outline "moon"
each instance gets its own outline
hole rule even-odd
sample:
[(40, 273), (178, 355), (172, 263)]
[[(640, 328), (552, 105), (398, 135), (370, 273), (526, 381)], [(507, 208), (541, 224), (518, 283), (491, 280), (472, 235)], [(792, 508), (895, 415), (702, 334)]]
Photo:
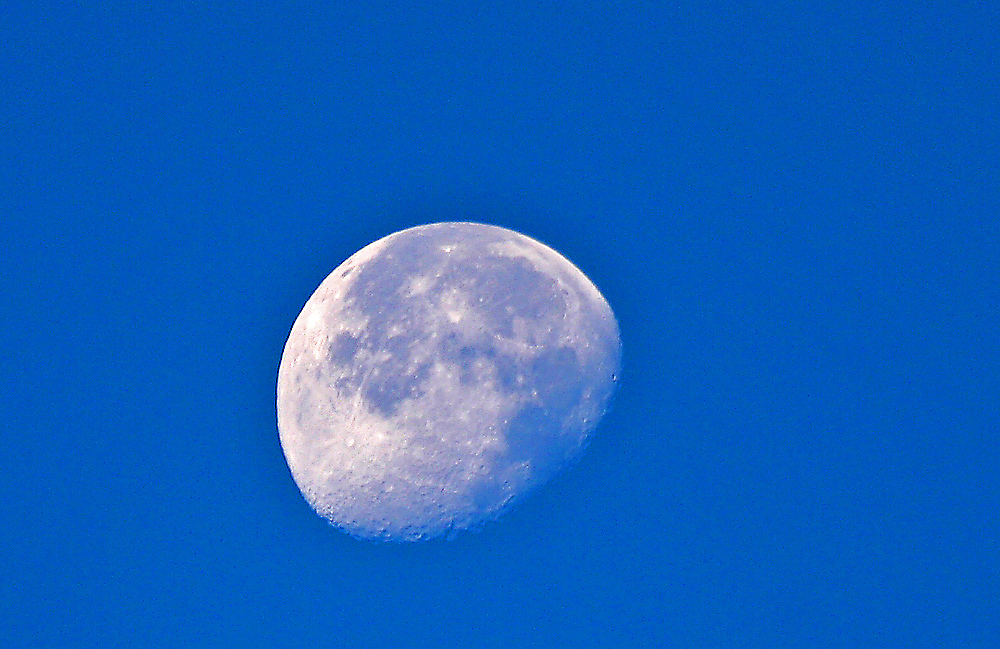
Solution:
[(522, 234), (501, 227), (465, 222), (446, 222), (415, 227), (392, 234), (363, 248), (337, 267), (314, 292), (295, 321), (283, 351), (277, 381), (277, 416), (281, 444), (294, 480), (315, 512), (355, 538), (391, 541), (411, 541), (448, 536), (494, 519), (525, 495), (577, 460), (608, 406), (617, 384), (621, 365), (621, 341), (617, 321), (607, 301), (584, 273), (556, 251)]

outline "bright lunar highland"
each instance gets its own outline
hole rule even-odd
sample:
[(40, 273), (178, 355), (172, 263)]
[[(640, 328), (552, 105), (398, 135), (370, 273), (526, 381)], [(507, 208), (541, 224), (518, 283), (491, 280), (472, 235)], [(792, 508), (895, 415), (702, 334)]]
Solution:
[(448, 535), (496, 517), (530, 489), (544, 482), (579, 457), (614, 392), (621, 361), (621, 343), (617, 322), (606, 300), (584, 274), (558, 252), (528, 237), (503, 228), (472, 223), (448, 222), (416, 227), (392, 234), (361, 249), (330, 274), (309, 299), (293, 326), (282, 355), (277, 386), (277, 411), (281, 443), (295, 481), (312, 507), (329, 521), (355, 537), (405, 541)]

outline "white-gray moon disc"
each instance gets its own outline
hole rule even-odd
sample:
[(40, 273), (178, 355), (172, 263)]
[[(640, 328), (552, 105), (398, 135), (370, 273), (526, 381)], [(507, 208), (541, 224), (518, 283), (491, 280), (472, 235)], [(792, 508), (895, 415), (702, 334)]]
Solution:
[(404, 541), (431, 538), (476, 526), (498, 515), (525, 494), (577, 459), (608, 405), (620, 372), (621, 344), (617, 322), (606, 299), (580, 270), (553, 249), (509, 229), (473, 223), (449, 222), (414, 227), (380, 239), (357, 252), (330, 274), (309, 299), (293, 326), (282, 355), (277, 384), (277, 412), (281, 444), (294, 479), (311, 507), (332, 523), (355, 537)]

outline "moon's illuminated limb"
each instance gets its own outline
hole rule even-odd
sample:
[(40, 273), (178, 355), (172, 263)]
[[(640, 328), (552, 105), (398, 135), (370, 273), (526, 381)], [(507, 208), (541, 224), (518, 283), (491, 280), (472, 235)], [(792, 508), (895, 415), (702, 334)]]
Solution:
[(404, 230), (365, 247), (338, 267), (312, 295), (294, 324), (283, 353), (278, 380), (278, 422), (283, 449), (296, 482), (311, 505), (331, 522), (357, 537), (408, 540), (433, 537), (493, 518), (519, 497), (577, 458), (609, 402), (620, 367), (621, 347), (617, 324), (608, 303), (583, 273), (551, 248), (511, 230), (472, 223), (439, 223)]

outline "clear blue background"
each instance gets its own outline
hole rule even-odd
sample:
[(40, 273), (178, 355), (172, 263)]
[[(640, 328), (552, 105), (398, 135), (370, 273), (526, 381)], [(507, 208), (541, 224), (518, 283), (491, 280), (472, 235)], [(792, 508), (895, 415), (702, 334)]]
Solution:
[[(0, 644), (6, 647), (603, 646), (716, 647), (996, 647), (998, 625), (998, 171), (998, 4), (632, 2), (386, 3), (22, 2), (4, 2), (0, 27), (0, 350), (3, 372), (0, 502)], [(274, 386), (282, 344), (300, 307), (327, 273), (361, 246), (403, 227), (459, 218), (521, 230), (561, 251), (595, 280), (618, 314), (625, 346), (624, 380), (613, 409), (582, 462), (487, 529), (452, 541), (400, 546), (359, 543), (325, 524), (303, 501), (282, 458), (275, 425)]]

